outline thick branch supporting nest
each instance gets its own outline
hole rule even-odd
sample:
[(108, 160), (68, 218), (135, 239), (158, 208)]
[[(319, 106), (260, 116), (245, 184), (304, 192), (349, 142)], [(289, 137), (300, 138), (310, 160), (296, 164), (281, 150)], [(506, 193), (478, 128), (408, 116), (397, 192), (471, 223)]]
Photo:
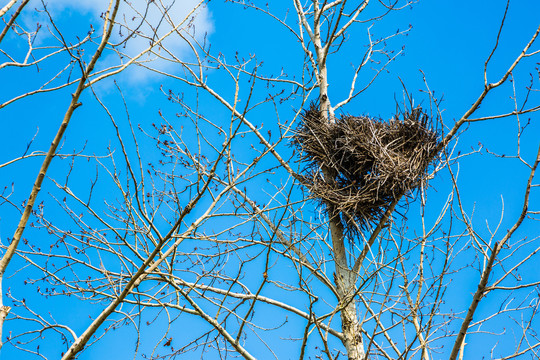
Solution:
[[(306, 185), (314, 196), (327, 205), (331, 204), (341, 215), (346, 229), (356, 232), (357, 228), (351, 220), (354, 219), (359, 227), (364, 228), (369, 224), (380, 220), (386, 210), (395, 199), (403, 194), (409, 194), (420, 186), (425, 179), (428, 166), (433, 158), (432, 152), (439, 142), (437, 132), (431, 129), (429, 118), (420, 107), (400, 114), (388, 122), (368, 117), (341, 116), (332, 123), (325, 120), (316, 104), (311, 104), (310, 108), (303, 111), (301, 123), (293, 141), (300, 151), (302, 160), (308, 163), (305, 170)], [(323, 175), (323, 169), (330, 175), (326, 179)]]

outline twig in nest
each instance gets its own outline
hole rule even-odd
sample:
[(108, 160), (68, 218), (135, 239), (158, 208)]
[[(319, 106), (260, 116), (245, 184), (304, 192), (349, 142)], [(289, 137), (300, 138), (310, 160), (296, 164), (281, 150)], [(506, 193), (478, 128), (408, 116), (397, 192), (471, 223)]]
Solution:
[[(437, 132), (432, 129), (430, 120), (420, 107), (397, 114), (394, 118), (386, 122), (380, 119), (363, 116), (342, 116), (333, 123), (325, 121), (317, 105), (313, 102), (308, 109), (304, 110), (301, 123), (296, 132), (293, 142), (300, 151), (301, 160), (306, 162), (304, 173), (307, 180), (305, 184), (314, 196), (327, 205), (331, 204), (340, 214), (346, 230), (355, 233), (358, 229), (353, 220), (363, 229), (379, 220), (393, 200), (401, 194), (410, 194), (425, 181), (427, 169), (433, 158), (431, 152), (437, 147), (439, 140)], [(330, 179), (323, 176), (322, 168), (332, 175)]]

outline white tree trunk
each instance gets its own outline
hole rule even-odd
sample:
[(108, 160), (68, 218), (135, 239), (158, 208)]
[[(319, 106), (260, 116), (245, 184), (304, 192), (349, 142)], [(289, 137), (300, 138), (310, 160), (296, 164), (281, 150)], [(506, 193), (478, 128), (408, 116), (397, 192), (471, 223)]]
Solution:
[[(349, 360), (358, 360), (364, 358), (364, 348), (361, 333), (362, 327), (358, 319), (354, 297), (356, 290), (356, 276), (350, 269), (348, 265), (344, 241), (344, 231), (339, 212), (335, 210), (332, 204), (326, 204), (328, 210), (330, 231), (333, 249), (335, 268), (335, 281), (339, 298), (339, 306), (341, 310), (342, 332), (344, 336), (343, 343), (346, 349)], [(328, 76), (325, 52), (321, 41), (320, 24), (316, 23), (314, 27), (314, 42), (317, 58), (319, 74), (318, 80), (319, 84), (319, 97), (320, 109), (325, 120), (332, 123), (335, 121), (333, 112), (328, 94)], [(326, 181), (335, 182), (335, 175), (332, 170), (323, 167), (323, 173)]]

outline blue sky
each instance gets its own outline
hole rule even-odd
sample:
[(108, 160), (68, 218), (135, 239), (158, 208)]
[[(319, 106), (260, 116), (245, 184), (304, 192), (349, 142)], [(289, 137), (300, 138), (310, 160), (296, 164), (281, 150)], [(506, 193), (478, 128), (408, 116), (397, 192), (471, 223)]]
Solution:
[[(506, 2), (498, 1), (422, 1), (373, 23), (369, 31), (375, 38), (389, 35), (412, 26), (408, 34), (388, 40), (387, 47), (404, 53), (396, 58), (367, 90), (344, 107), (342, 111), (349, 114), (367, 114), (389, 119), (395, 112), (395, 100), (403, 97), (401, 79), (418, 104), (429, 106), (423, 74), (429, 87), (442, 102), (444, 122), (449, 126), (467, 110), (482, 91), (484, 63), (494, 45)], [(499, 221), (503, 201), (505, 213), (500, 229), (511, 226), (520, 212), (527, 170), (517, 159), (491, 157), (486, 149), (509, 157), (516, 154), (517, 121), (512, 117), (473, 124), (460, 136), (456, 150), (464, 152), (482, 148), (480, 152), (459, 161), (459, 182), (464, 210), (474, 214), (473, 222), (479, 233), (487, 234), (486, 222), (492, 228)], [(198, 41), (209, 41), (212, 50), (232, 63), (237, 53), (240, 58), (255, 55), (254, 63), (264, 61), (257, 74), (276, 75), (283, 71), (291, 77), (300, 78), (304, 56), (297, 41), (268, 17), (229, 3), (214, 0), (200, 12), (195, 23)], [(73, 87), (50, 94), (37, 94), (0, 109), (0, 165), (22, 155), (35, 134), (29, 151), (46, 151), (70, 100)], [(193, 90), (178, 81), (134, 67), (115, 78), (126, 98), (132, 123), (149, 133), (163, 118), (174, 119), (179, 107), (166, 99), (169, 89), (185, 96), (186, 101), (195, 101)], [(76, 110), (60, 152), (104, 156), (109, 145), (119, 153), (120, 149), (110, 120), (88, 90), (81, 99), (83, 106)], [(496, 81), (514, 60), (539, 25), (540, 3), (535, 0), (511, 1), (498, 47), (488, 68), (488, 81)], [(35, 287), (22, 285), (25, 278), (39, 276), (36, 271), (25, 267), (24, 261), (16, 258), (8, 269), (8, 275), (24, 269), (4, 281), (4, 291), (9, 291), (17, 298), (24, 298), (39, 311), (49, 311), (57, 321), (72, 324), (78, 333), (84, 329), (89, 315), (96, 313), (101, 305), (37, 296)], [(9, 193), (13, 182), (13, 195), (0, 206), (0, 239), (5, 245), (14, 232), (22, 203), (30, 190), (43, 157), (34, 157), (0, 168), (0, 187)], [(365, 47), (368, 29), (361, 24), (351, 30), (343, 48), (329, 59), (330, 98), (334, 105), (346, 97), (354, 70)], [(51, 1), (50, 9), (60, 28), (70, 35), (68, 42), (85, 35), (91, 23), (97, 29), (101, 28), (100, 14), (106, 1), (81, 1), (76, 7), (69, 1)], [(1, 69), (0, 104), (20, 94), (40, 86), (49, 77), (64, 66), (65, 57), (57, 57), (37, 69), (8, 67)], [(118, 359), (131, 358), (134, 344), (133, 330), (121, 328), (114, 336), (107, 336), (81, 355), (80, 359), (95, 359), (105, 352), (115, 351)], [(63, 181), (70, 168), (70, 158), (55, 158), (38, 200), (52, 205), (48, 216), (69, 223), (66, 216), (56, 205), (52, 196), (62, 198), (51, 179)], [(477, 284), (473, 269), (453, 278), (449, 288), (448, 303), (456, 307), (467, 307)], [(506, 113), (513, 111), (512, 84), (508, 83), (487, 97), (475, 117)], [(111, 110), (122, 126), (128, 126), (122, 99), (111, 79), (95, 86), (97, 94)], [(521, 139), (521, 153), (525, 160), (532, 162), (536, 154), (540, 124), (537, 113), (521, 116), (521, 125), (532, 119)], [(448, 172), (442, 170), (430, 184), (428, 218), (436, 216), (451, 186)], [(78, 159), (68, 184), (84, 198), (96, 173), (96, 165)], [(525, 98), (524, 88), (531, 77), (538, 81), (538, 57), (525, 60), (513, 74), (518, 103)], [(200, 105), (206, 115), (225, 128), (229, 127), (230, 113), (202, 93)], [(252, 112), (251, 121), (276, 135), (279, 131), (275, 111), (271, 105)], [(234, 93), (229, 80), (219, 71), (208, 71), (208, 81), (230, 99)], [(281, 124), (291, 118), (302, 102), (298, 97), (276, 107)], [(0, 49), (23, 56), (25, 44), (12, 35), (2, 41)], [(32, 242), (48, 244), (53, 241), (45, 231), (28, 228), (24, 236)], [(166, 44), (182, 59), (192, 61), (193, 57), (183, 42), (171, 39)], [(205, 326), (200, 320), (176, 328), (175, 337), (188, 337)], [(238, 158), (253, 156), (242, 147), (259, 146), (252, 135), (247, 134), (244, 141), (235, 143)], [(141, 151), (149, 162), (160, 158), (153, 141), (140, 141)], [(516, 237), (539, 237), (539, 223), (530, 221), (516, 233)], [(274, 1), (269, 8), (280, 16), (293, 9), (290, 1)], [(196, 1), (176, 3), (171, 14), (179, 20)], [(158, 61), (157, 68), (181, 76), (181, 67)], [(37, 21), (46, 23), (42, 15), (25, 13), (21, 20), (29, 26)], [(3, 335), (24, 328), (25, 322), (7, 321)], [(247, 348), (261, 358), (268, 358), (264, 346), (257, 342)], [(271, 191), (272, 187), (257, 178), (252, 184), (253, 192)], [(418, 229), (417, 207), (412, 206), (407, 214), (412, 229)], [(487, 355), (483, 342), (470, 340), (469, 357), (478, 350)], [(108, 183), (104, 181), (94, 197), (108, 201)], [(125, 51), (132, 53), (144, 48), (146, 42), (135, 39)], [(280, 348), (280, 359), (295, 351), (297, 344), (288, 343)], [(359, 87), (368, 82), (374, 71), (367, 67), (359, 77)], [(5, 346), (1, 355), (5, 360), (19, 355), (14, 348)], [(63, 347), (55, 342), (45, 342), (42, 346), (53, 353)], [(117, 60), (110, 53), (98, 65), (98, 70)], [(263, 99), (267, 90), (257, 86), (253, 97)], [(537, 211), (540, 195), (533, 193), (530, 206)], [(268, 176), (275, 182), (283, 181), (283, 174), (278, 171)], [(539, 103), (538, 91), (530, 94), (531, 107)], [(291, 329), (302, 329), (304, 323), (291, 319)], [(36, 40), (36, 44), (46, 44), (53, 39), (46, 35)], [(279, 278), (288, 279), (287, 269), (273, 273)], [(279, 148), (280, 153), (291, 155), (291, 149), (284, 145)], [(196, 138), (185, 135), (186, 144), (194, 145)], [(487, 305), (478, 312), (489, 314), (492, 308)], [(125, 127), (121, 136), (129, 139), (130, 133)], [(503, 354), (509, 344), (500, 339)], [(249, 84), (241, 91), (241, 97), (246, 97)], [(262, 322), (272, 318), (272, 314), (264, 314)], [(532, 266), (521, 270), (535, 274)], [(160, 335), (152, 330), (143, 336)], [(266, 160), (269, 168), (275, 164), (274, 160)], [(497, 340), (487, 337), (490, 347)], [(499, 300), (488, 298), (486, 304)], [(294, 23), (291, 11), (288, 22)], [(502, 323), (495, 326), (512, 328)], [(209, 126), (207, 132), (217, 131)], [(150, 19), (158, 14), (150, 13)]]

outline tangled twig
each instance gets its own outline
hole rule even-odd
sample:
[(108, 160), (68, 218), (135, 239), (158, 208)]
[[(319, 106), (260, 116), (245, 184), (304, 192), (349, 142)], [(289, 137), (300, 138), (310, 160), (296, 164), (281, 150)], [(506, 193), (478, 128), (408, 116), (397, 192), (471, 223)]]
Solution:
[[(426, 179), (427, 170), (433, 158), (431, 154), (439, 142), (438, 133), (432, 129), (430, 120), (420, 107), (400, 113), (389, 121), (363, 116), (343, 116), (330, 123), (324, 119), (317, 105), (312, 103), (308, 109), (304, 110), (301, 121), (293, 140), (300, 152), (301, 159), (307, 163), (304, 171), (306, 180), (305, 184), (313, 195), (325, 204), (331, 204), (341, 215), (343, 223), (347, 230), (356, 232), (359, 227), (363, 229), (380, 219), (392, 201), (402, 194), (412, 194)], [(332, 178), (325, 178), (321, 169), (325, 168)]]

